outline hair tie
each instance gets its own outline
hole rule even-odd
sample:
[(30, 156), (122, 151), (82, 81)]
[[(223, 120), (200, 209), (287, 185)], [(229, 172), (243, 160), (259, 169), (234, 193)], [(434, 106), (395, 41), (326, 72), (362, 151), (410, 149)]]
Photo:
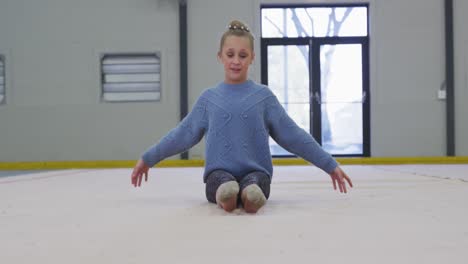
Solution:
[(241, 25), (243, 26), (233, 25), (229, 24), (229, 30), (239, 30), (247, 32), (250, 32), (249, 28), (245, 26)]

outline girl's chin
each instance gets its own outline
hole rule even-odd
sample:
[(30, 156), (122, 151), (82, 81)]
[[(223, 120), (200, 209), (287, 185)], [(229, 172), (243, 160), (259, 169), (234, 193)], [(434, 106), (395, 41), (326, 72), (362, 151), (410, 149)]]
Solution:
[(245, 80), (245, 78), (243, 78), (240, 76), (229, 76), (228, 79), (228, 81), (236, 83), (244, 82)]
[(240, 80), (246, 77), (239, 73), (231, 73), (233, 72), (229, 73), (228, 72), (227, 76), (229, 79), (236, 80)]

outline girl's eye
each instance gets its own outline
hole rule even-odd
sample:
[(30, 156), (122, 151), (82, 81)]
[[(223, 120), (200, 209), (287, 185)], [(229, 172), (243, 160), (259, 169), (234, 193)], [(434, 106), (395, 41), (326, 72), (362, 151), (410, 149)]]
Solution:
[(229, 58), (233, 57), (233, 54), (232, 53), (228, 53), (227, 55)]
[(242, 58), (246, 58), (248, 56), (245, 54), (240, 54), (239, 56)]

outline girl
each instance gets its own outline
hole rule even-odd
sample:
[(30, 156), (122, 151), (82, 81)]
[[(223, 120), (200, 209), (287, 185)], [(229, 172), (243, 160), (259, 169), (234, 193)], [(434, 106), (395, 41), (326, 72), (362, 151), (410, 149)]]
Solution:
[(149, 168), (168, 157), (186, 151), (196, 144), (205, 136), (206, 145), (204, 181), (206, 185), (206, 197), (209, 202), (216, 203), (226, 211), (231, 212), (240, 204), (249, 213), (256, 213), (266, 202), (269, 196), (273, 169), (268, 140), (270, 136), (285, 149), (312, 163), (330, 175), (335, 189), (343, 193), (347, 192), (346, 182), (352, 187), (352, 181), (341, 169), (333, 157), (324, 151), (311, 135), (299, 127), (287, 114), (275, 96), (268, 87), (258, 84), (247, 78), (249, 67), (255, 58), (254, 47), (254, 39), (248, 27), (240, 21), (234, 20), (229, 25), (227, 30), (222, 36), (218, 53), (218, 59), (224, 66), (224, 81), (212, 88), (205, 90), (194, 105), (192, 110), (181, 122), (156, 144), (148, 149), (137, 163), (131, 176), (131, 182), (136, 187), (141, 185), (143, 174), (147, 182)]

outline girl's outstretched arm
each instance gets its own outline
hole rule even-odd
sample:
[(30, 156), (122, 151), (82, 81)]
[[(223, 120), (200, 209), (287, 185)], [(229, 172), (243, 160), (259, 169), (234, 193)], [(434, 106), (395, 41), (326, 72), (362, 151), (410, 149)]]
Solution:
[(272, 96), (268, 102), (267, 115), (267, 123), (269, 128), (269, 132), (273, 139), (281, 146), (290, 152), (314, 164), (331, 176), (335, 191), (338, 188), (341, 193), (347, 193), (346, 181), (351, 188), (353, 185), (351, 179), (339, 166), (335, 159), (319, 145), (313, 137), (307, 132), (298, 126), (288, 115), (275, 96)]
[(202, 138), (207, 128), (207, 120), (205, 114), (205, 102), (202, 95), (195, 104), (191, 112), (174, 128), (159, 141), (144, 152), (141, 158), (136, 164), (131, 176), (131, 181), (134, 186), (137, 187), (141, 186), (143, 175), (145, 175), (145, 181), (147, 181), (148, 175), (148, 170), (162, 160), (168, 157), (182, 152), (187, 150), (199, 142)]

